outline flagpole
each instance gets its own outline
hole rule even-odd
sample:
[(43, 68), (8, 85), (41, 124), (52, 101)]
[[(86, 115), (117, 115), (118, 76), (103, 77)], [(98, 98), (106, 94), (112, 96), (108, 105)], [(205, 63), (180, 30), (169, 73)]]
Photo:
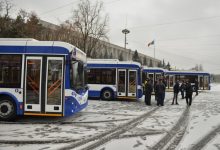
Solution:
[(154, 41), (154, 68), (155, 66), (155, 39)]

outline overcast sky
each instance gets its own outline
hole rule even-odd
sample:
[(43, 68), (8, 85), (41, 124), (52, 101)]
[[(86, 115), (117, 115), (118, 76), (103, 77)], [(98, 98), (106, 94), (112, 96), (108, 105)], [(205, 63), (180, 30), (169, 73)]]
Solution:
[[(131, 30), (127, 37), (128, 41), (127, 49), (129, 48), (153, 57), (154, 55), (153, 46), (147, 48), (147, 44), (153, 40), (155, 40), (156, 58), (165, 60), (165, 62), (169, 61), (173, 67), (188, 69), (193, 67), (197, 64), (202, 64), (205, 71), (208, 71), (212, 73), (220, 73), (220, 0), (103, 0), (105, 9), (105, 13), (108, 13), (110, 18), (109, 27), (109, 36), (110, 42), (123, 47), (124, 45), (124, 36), (121, 31), (125, 27)], [(14, 12), (17, 12), (21, 7), (27, 11), (35, 11), (41, 19), (57, 24), (58, 24), (67, 19), (71, 16), (71, 11), (76, 7), (79, 0), (14, 0), (15, 7)]]

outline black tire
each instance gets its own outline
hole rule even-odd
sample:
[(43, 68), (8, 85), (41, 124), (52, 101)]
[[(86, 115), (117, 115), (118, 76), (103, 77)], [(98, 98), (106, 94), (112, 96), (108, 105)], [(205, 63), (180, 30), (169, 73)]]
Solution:
[(113, 95), (112, 91), (107, 89), (108, 90), (103, 90), (101, 95), (101, 99), (104, 100), (112, 100), (113, 99)]
[(196, 91), (196, 87), (194, 86), (192, 86), (192, 91), (195, 92)]
[(6, 97), (1, 97), (0, 100), (0, 120), (5, 121), (10, 121), (15, 119), (16, 115), (16, 108), (14, 103), (10, 98)]

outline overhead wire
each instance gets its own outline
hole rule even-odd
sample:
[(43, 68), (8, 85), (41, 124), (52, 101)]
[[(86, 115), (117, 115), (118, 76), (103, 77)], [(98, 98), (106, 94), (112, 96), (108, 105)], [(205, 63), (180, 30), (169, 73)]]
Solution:
[(220, 16), (211, 16), (207, 17), (201, 17), (189, 19), (187, 19), (176, 21), (166, 22), (162, 23), (152, 24), (147, 25), (137, 26), (129, 27), (129, 29), (135, 29), (149, 27), (161, 26), (165, 25), (176, 24), (188, 22), (191, 22), (203, 20), (207, 20), (211, 19), (220, 18)]

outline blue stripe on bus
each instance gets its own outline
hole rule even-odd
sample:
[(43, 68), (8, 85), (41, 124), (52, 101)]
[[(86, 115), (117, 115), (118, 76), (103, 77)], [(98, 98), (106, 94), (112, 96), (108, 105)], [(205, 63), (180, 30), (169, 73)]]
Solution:
[(133, 64), (89, 64), (88, 62), (87, 67), (88, 69), (93, 68), (126, 68), (124, 69), (129, 68), (141, 68), (137, 65)]
[(69, 54), (69, 50), (63, 47), (59, 47), (47, 46), (0, 46), (0, 53), (24, 53), (29, 54), (29, 53), (31, 54), (36, 53), (55, 54)]
[(159, 70), (149, 69), (143, 69), (143, 72), (152, 73), (163, 73), (164, 71), (163, 70)]

